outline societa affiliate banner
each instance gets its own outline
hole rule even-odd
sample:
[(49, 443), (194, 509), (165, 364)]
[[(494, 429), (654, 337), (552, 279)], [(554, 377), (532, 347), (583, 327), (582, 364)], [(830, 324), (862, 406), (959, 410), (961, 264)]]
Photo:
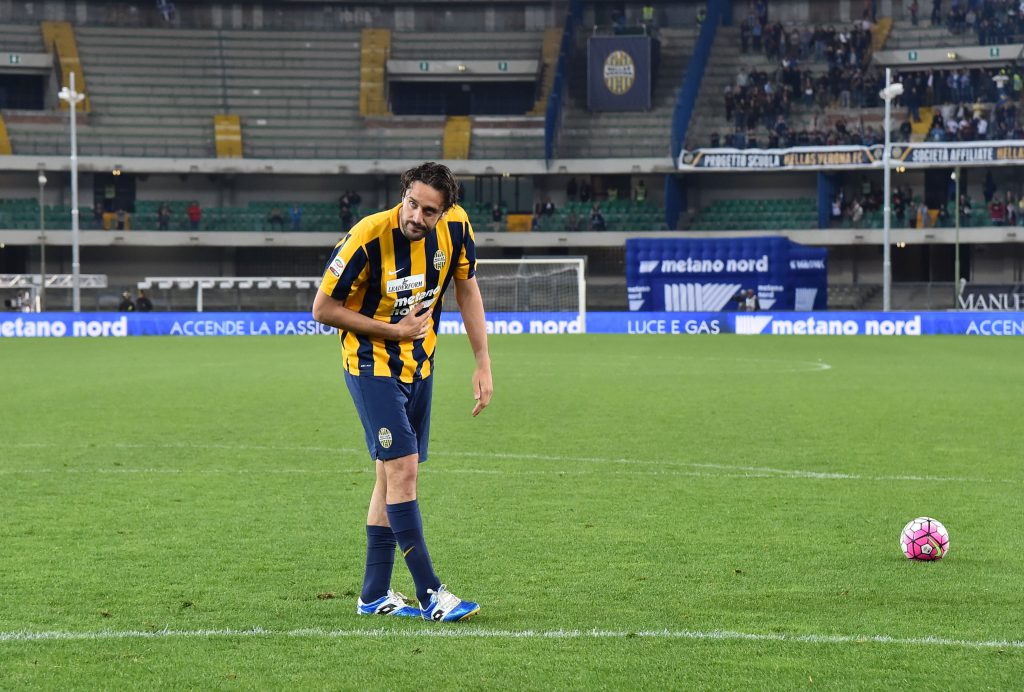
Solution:
[[(701, 148), (680, 153), (676, 168), (682, 171), (832, 170), (867, 169), (881, 167), (883, 159), (883, 145), (871, 146), (797, 147), (778, 149)], [(892, 144), (892, 164), (912, 168), (963, 166), (983, 166), (1024, 165), (1024, 140), (985, 142), (928, 142)]]

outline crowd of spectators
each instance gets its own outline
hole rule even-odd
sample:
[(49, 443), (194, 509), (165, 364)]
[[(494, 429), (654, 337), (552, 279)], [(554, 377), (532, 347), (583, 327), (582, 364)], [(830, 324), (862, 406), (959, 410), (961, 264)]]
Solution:
[(920, 107), (927, 106), (935, 108), (925, 137), (929, 141), (968, 141), (1018, 138), (1023, 130), (1017, 120), (1017, 104), (1024, 93), (1024, 78), (1017, 67), (1008, 66), (1003, 68), (939, 70), (902, 74), (897, 77), (904, 85), (904, 93), (897, 104), (906, 108), (907, 120), (899, 127), (900, 139), (908, 142), (912, 126), (910, 121), (921, 122)]
[[(864, 139), (874, 139), (875, 133), (852, 127), (844, 120), (819, 118), (820, 128), (791, 128), (789, 122), (795, 107), (822, 113), (830, 109), (876, 105), (879, 80), (878, 71), (865, 68), (871, 45), (871, 23), (868, 10), (863, 19), (838, 30), (833, 26), (798, 27), (787, 30), (780, 22), (768, 23), (766, 2), (756, 2), (741, 26), (741, 52), (764, 53), (769, 60), (778, 61), (778, 67), (770, 71), (740, 69), (734, 84), (727, 85), (724, 95), (725, 115), (732, 129), (731, 135), (712, 134), (712, 145), (742, 148), (862, 143)], [(826, 70), (804, 69), (806, 65), (823, 63)]]
[[(961, 226), (1024, 226), (1024, 194), (1018, 194), (1008, 189), (1000, 192), (990, 173), (986, 175), (982, 191), (983, 200), (975, 201), (967, 192), (961, 192), (958, 202)], [(944, 205), (931, 206), (909, 186), (894, 186), (891, 201), (892, 227), (899, 228), (951, 227), (955, 225), (956, 199), (955, 183), (951, 180)], [(871, 218), (878, 222), (884, 199), (882, 190), (871, 183), (865, 175), (854, 193), (848, 196), (842, 189), (832, 200), (831, 218), (834, 225), (848, 225), (854, 227), (868, 225)]]
[[(877, 93), (883, 85), (879, 70), (845, 70), (835, 65), (817, 78), (809, 72), (802, 73), (785, 59), (780, 69), (773, 74), (762, 71), (741, 69), (734, 83), (726, 87), (724, 97), (725, 116), (732, 128), (731, 134), (712, 133), (711, 147), (772, 148), (796, 146), (869, 145), (881, 144), (884, 137), (881, 126), (863, 125), (832, 111), (842, 109), (879, 106)], [(893, 104), (906, 110), (906, 117), (893, 134), (894, 141), (910, 141), (914, 123), (922, 121), (921, 107), (934, 108), (925, 137), (926, 141), (969, 141), (1018, 138), (1024, 135), (1024, 123), (1018, 122), (1017, 105), (1024, 96), (1024, 73), (1019, 67), (1008, 65), (998, 68), (935, 69), (897, 74), (894, 78), (904, 84), (904, 93)], [(801, 119), (802, 127), (791, 127), (792, 113), (798, 108), (814, 117)]]
[(756, 3), (740, 26), (740, 49), (743, 54), (763, 52), (768, 60), (826, 63), (831, 67), (858, 66), (865, 64), (871, 44), (871, 21), (866, 12), (863, 19), (853, 22), (851, 26), (837, 30), (834, 25), (794, 27), (787, 30), (781, 22), (768, 23), (766, 15), (757, 8), (764, 3)]
[[(741, 69), (724, 91), (724, 110), (727, 127), (710, 135), (710, 147), (757, 148), (880, 144), (884, 137), (881, 125), (862, 124), (854, 114), (839, 109), (875, 108), (882, 105), (878, 93), (885, 84), (882, 69), (870, 67), (871, 25), (870, 11), (866, 8), (862, 19), (838, 30), (833, 26), (784, 27), (781, 22), (769, 22), (767, 2), (752, 3), (740, 31), (741, 52), (761, 53), (778, 64), (774, 69)], [(897, 74), (895, 79), (904, 83), (904, 94), (894, 104), (906, 110), (907, 117), (893, 134), (895, 141), (910, 141), (914, 123), (921, 122), (921, 107), (935, 108), (924, 138), (930, 141), (968, 141), (1017, 138), (1024, 134), (1017, 118), (1017, 105), (1024, 96), (1024, 75), (1019, 68), (1009, 65), (998, 68), (935, 69)], [(1024, 0), (983, 0), (933, 0), (932, 23), (943, 23), (955, 32), (977, 31), (980, 43), (1000, 43), (1024, 33)], [(915, 1), (909, 5), (915, 24), (920, 5)]]
[(1009, 65), (999, 67), (984, 68), (936, 69), (915, 72), (897, 73), (895, 80), (904, 83), (904, 93), (899, 99), (909, 109), (915, 109), (920, 106), (933, 106), (950, 103), (968, 103), (978, 100), (995, 104), (1002, 99), (1019, 100), (1024, 90), (1024, 75), (1019, 68)]
[[(931, 21), (933, 25), (944, 24), (951, 33), (959, 35), (976, 35), (978, 45), (995, 45), (1019, 42), (1024, 30), (1024, 4), (1016, 0), (951, 0), (946, 10), (943, 0), (932, 0)], [(917, 4), (916, 0), (911, 5), (911, 20), (914, 25), (918, 25), (918, 13), (915, 8)]]

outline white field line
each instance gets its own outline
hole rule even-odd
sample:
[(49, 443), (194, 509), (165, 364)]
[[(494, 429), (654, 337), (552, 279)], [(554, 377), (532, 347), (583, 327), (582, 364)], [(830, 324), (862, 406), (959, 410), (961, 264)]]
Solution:
[(122, 630), (76, 631), (0, 631), (0, 643), (48, 641), (94, 641), (130, 639), (275, 637), (337, 639), (398, 639), (427, 637), (459, 639), (626, 639), (631, 638), (689, 640), (770, 642), (817, 645), (872, 644), (921, 647), (931, 646), (976, 649), (1024, 649), (1024, 640), (967, 640), (931, 636), (913, 637), (894, 637), (886, 635), (835, 635), (768, 633), (751, 633), (721, 630), (652, 630), (642, 631), (561, 629), (557, 630), (499, 630), (468, 626), (435, 626), (404, 629), (365, 629), (331, 630), (318, 628), (287, 630), (271, 630), (258, 627), (247, 629), (160, 630), (152, 631)]
[[(317, 475), (360, 474), (373, 475), (371, 467), (356, 469), (332, 468), (304, 469), (246, 469), (202, 468), (192, 469), (145, 467), (115, 467), (110, 468), (10, 469), (0, 469), (0, 475), (38, 475), (71, 474), (110, 475), (180, 475), (184, 476), (221, 475)], [(752, 479), (757, 478), (787, 478), (779, 475), (750, 473), (711, 473), (695, 471), (667, 471), (633, 469), (608, 471), (602, 475), (633, 476), (663, 476), (717, 479), (722, 478)], [(594, 472), (548, 469), (514, 469), (508, 470), (438, 468), (441, 473), (478, 475), (523, 476), (593, 476)]]
[[(821, 360), (810, 361), (775, 359), (749, 358), (730, 358), (702, 357), (689, 360), (694, 364), (699, 364), (704, 375), (711, 374), (717, 376), (742, 375), (767, 375), (796, 374), (827, 371), (832, 369), (831, 365)], [(649, 362), (649, 356), (625, 354), (616, 356), (616, 361), (640, 361)], [(707, 363), (726, 364), (723, 368), (709, 370), (705, 367)], [(735, 364), (742, 364), (738, 369)]]
[[(612, 475), (678, 476), (704, 478), (778, 478), (880, 482), (992, 483), (1020, 485), (1022, 480), (973, 477), (910, 475), (865, 475), (853, 473), (784, 469), (751, 465), (737, 465), (627, 458), (549, 455), (530, 453), (475, 452), (448, 450), (435, 452), (435, 456), (581, 463), (658, 466), (656, 470), (602, 471)], [(71, 444), (48, 442), (0, 442), (0, 448), (27, 449), (141, 449), (201, 450), (207, 449), (261, 452), (265, 451), (351, 454), (367, 459), (366, 449), (301, 445), (256, 445), (221, 443), (107, 443)], [(61, 468), (0, 469), (0, 475), (61, 473), (202, 475), (249, 474), (317, 474), (373, 473), (370, 464), (356, 468), (331, 467), (311, 468), (208, 468), (186, 469), (161, 467)], [(499, 469), (458, 469), (442, 467), (438, 471), (445, 473), (510, 475), (590, 475), (593, 471), (581, 471), (572, 468), (534, 469), (503, 468)], [(683, 471), (684, 468), (704, 471)]]

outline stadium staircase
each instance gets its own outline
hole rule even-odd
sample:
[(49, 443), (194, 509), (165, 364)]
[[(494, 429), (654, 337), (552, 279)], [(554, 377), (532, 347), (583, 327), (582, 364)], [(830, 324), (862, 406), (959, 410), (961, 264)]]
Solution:
[(889, 38), (895, 25), (891, 17), (879, 18), (871, 28), (872, 40), (872, 44), (871, 49), (873, 52), (885, 49)]
[[(80, 112), (87, 113), (92, 110), (83, 67), (76, 40), (74, 27), (68, 22), (43, 21), (40, 25), (43, 41), (47, 51), (55, 54), (60, 67), (62, 86), (70, 86), (70, 74), (75, 73), (75, 90), (87, 96), (76, 109)], [(63, 111), (68, 109), (68, 103), (61, 100), (60, 105)]]
[(445, 159), (469, 159), (472, 125), (469, 117), (463, 116), (452, 116), (447, 119), (444, 127), (443, 144), (443, 155)]
[(215, 146), (217, 158), (241, 158), (243, 154), (243, 143), (240, 119), (238, 115), (222, 114), (214, 115)]
[(543, 117), (545, 113), (554, 82), (563, 28), (557, 27), (545, 30), (543, 40), (541, 52), (542, 58), (542, 67), (541, 88), (534, 106), (528, 115)]
[(385, 79), (387, 60), (390, 56), (392, 35), (390, 29), (363, 29), (360, 41), (360, 79), (359, 112), (361, 116), (385, 116), (389, 114), (389, 110)]
[(661, 43), (659, 65), (654, 76), (651, 110), (646, 112), (612, 112), (590, 113), (586, 106), (586, 50), (576, 51), (570, 71), (570, 97), (567, 101), (557, 147), (557, 156), (561, 158), (602, 158), (669, 157), (672, 114), (688, 60), (692, 54), (697, 35), (694, 29), (663, 28), (658, 32)]
[(0, 155), (11, 155), (13, 152), (5, 120), (0, 113)]
[(919, 111), (920, 120), (915, 122), (911, 119), (911, 138), (915, 141), (925, 141), (929, 132), (934, 115), (934, 108), (930, 106), (920, 106)]

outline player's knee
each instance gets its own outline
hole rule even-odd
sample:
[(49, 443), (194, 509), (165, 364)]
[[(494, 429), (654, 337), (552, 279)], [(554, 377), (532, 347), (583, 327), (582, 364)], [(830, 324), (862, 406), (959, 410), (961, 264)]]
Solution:
[(418, 455), (415, 454), (384, 462), (386, 476), (387, 488), (395, 490), (406, 490), (415, 489), (418, 472)]

